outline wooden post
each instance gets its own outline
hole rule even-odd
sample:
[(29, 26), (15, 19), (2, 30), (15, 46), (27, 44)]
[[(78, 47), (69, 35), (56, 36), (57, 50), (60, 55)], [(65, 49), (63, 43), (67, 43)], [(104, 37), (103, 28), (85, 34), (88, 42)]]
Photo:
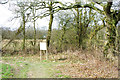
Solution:
[(42, 53), (40, 49), (40, 62), (42, 59)]
[(48, 60), (48, 51), (46, 49), (46, 60)]

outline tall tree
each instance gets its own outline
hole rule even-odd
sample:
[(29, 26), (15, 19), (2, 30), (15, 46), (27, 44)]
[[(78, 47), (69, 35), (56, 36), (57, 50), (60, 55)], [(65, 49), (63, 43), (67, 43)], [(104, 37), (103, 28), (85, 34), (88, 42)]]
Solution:
[(116, 37), (116, 26), (118, 22), (119, 18), (118, 16), (119, 14), (120, 16), (120, 12), (118, 15), (116, 12), (115, 10), (115, 12), (111, 12), (111, 7), (112, 9), (113, 0), (112, 2), (108, 2), (106, 6), (104, 8), (105, 14), (107, 18), (106, 17), (107, 27), (107, 33), (108, 31), (107, 37), (108, 41), (104, 49), (104, 56), (107, 56), (108, 52), (109, 54), (108, 50), (110, 49), (114, 55), (115, 57), (116, 53), (115, 51), (116, 49), (115, 45)]
[(23, 29), (22, 27), (23, 31), (23, 44), (21, 45), (23, 45), (22, 49), (23, 49), (24, 52), (25, 50), (25, 46), (26, 42), (25, 44), (26, 40), (26, 29), (25, 31), (26, 27), (26, 22), (27, 24), (29, 14), (26, 14), (26, 13), (28, 9), (26, 9), (26, 3), (22, 2), (21, 2), (17, 4), (20, 9), (20, 17), (22, 17), (22, 25)]
[(53, 2), (51, 0), (49, 6), (50, 18), (48, 30), (47, 39), (47, 46), (49, 49), (51, 35), (52, 28), (53, 18), (54, 18), (53, 13), (54, 12), (53, 9)]
[(68, 25), (70, 28), (70, 24), (72, 21), (71, 20), (72, 18), (70, 14), (71, 13), (67, 11), (67, 12), (62, 11), (62, 12), (59, 13), (57, 17), (59, 19), (57, 19), (59, 26), (61, 34), (59, 38), (59, 51), (62, 52), (62, 45), (64, 44), (65, 40), (64, 36), (65, 36), (67, 29), (68, 31)]
[(36, 8), (35, 3), (31, 3), (35, 6), (32, 7), (33, 18), (33, 22), (34, 32), (34, 54), (35, 52), (36, 40), (36, 18), (35, 20), (36, 14)]
[(22, 48), (25, 52), (25, 38), (26, 40), (25, 31), (25, 24), (26, 24), (25, 20), (25, 16), (24, 7), (22, 7), (22, 11), (21, 16), (22, 14), (22, 20), (23, 32), (24, 37), (23, 38), (23, 46)]
[[(83, 9), (77, 8), (74, 10), (76, 11), (75, 18), (76, 25), (75, 26), (77, 34), (78, 41), (79, 43), (78, 47), (80, 48), (81, 47), (82, 48), (83, 41), (87, 36), (87, 29), (89, 25), (93, 18), (91, 20), (91, 16), (92, 14), (91, 13), (91, 9), (87, 10), (89, 9), (86, 10), (86, 8)], [(87, 16), (87, 11), (89, 13)]]
[[(107, 37), (108, 42), (107, 43), (104, 49), (104, 56), (108, 56), (106, 55), (110, 52), (107, 51), (111, 51), (115, 56), (115, 50), (114, 52), (115, 48), (115, 44), (116, 38), (115, 40), (116, 34), (116, 25), (120, 19), (119, 15), (120, 17), (120, 9), (114, 10), (116, 9), (112, 9), (113, 5), (112, 7), (113, 3), (113, 0), (108, 0), (107, 3), (107, 4), (100, 2), (96, 2), (93, 0), (93, 2), (90, 2), (86, 4), (82, 5), (77, 3), (78, 4), (75, 4), (67, 6), (63, 7), (65, 6), (59, 6), (60, 10), (65, 10), (73, 8), (83, 8), (87, 7), (92, 9), (100, 13), (101, 14), (106, 16), (106, 19), (105, 20), (108, 26), (107, 29), (108, 34)], [(101, 7), (94, 6), (93, 4), (99, 5)], [(102, 6), (103, 10), (99, 8), (101, 8)]]
[(117, 44), (118, 50), (117, 50), (120, 56), (120, 21), (118, 24), (118, 28), (117, 33), (118, 35), (117, 40)]

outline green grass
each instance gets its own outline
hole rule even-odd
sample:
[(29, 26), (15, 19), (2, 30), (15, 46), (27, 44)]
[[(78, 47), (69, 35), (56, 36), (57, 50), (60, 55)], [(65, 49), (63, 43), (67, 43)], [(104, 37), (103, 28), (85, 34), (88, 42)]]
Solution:
[[(33, 61), (31, 57), (13, 57), (15, 58), (11, 57), (4, 57), (1, 59), (5, 62), (8, 62), (10, 64), (15, 64), (12, 66), (13, 70), (14, 70), (12, 75), (14, 75), (11, 77), (16, 78), (29, 78), (27, 77), (32, 78), (54, 78), (58, 77), (55, 75), (58, 73), (62, 73), (56, 69), (56, 66), (60, 64), (61, 65), (65, 64), (67, 63), (62, 63), (58, 61), (54, 62), (49, 60), (42, 60), (41, 62), (39, 58), (33, 58)], [(67, 76), (63, 75), (64, 78), (68, 78), (70, 76)], [(22, 68), (21, 66), (22, 64)]]
[(58, 70), (57, 72), (56, 70), (56, 73), (60, 73), (62, 72)]
[(67, 75), (63, 75), (61, 74), (56, 77), (61, 78), (71, 78), (71, 77)]
[(0, 75), (2, 75), (2, 78), (11, 78), (13, 75), (13, 69), (10, 65), (6, 64), (0, 64), (0, 68), (1, 70)]
[(36, 78), (34, 77), (41, 78), (54, 78), (55, 77), (54, 74), (56, 73), (55, 69), (55, 65), (60, 64), (57, 62), (44, 61), (38, 62), (37, 62), (33, 64), (32, 63), (29, 69), (30, 69), (30, 72), (35, 73), (37, 73), (32, 76), (29, 77), (33, 77)]
[(26, 66), (26, 63), (22, 63), (23, 67), (21, 69), (20, 64), (17, 64), (17, 65), (19, 69), (17, 72), (17, 74), (14, 74), (14, 77), (17, 78), (27, 78), (27, 74), (29, 66), (28, 63)]
[[(6, 63), (10, 63), (8, 64), (2, 64), (0, 65), (1, 69), (1, 73), (2, 75), (3, 73), (2, 78), (10, 78), (8, 77), (13, 78), (27, 78), (27, 74), (29, 65), (25, 62), (24, 61), (23, 63), (24, 59), (23, 57), (15, 57), (17, 58), (9, 57), (2, 57), (2, 60)], [(9, 64), (14, 64), (10, 66)], [(12, 72), (13, 73), (10, 72), (11, 70)], [(27, 64), (27, 65), (26, 66), (26, 64)], [(22, 66), (21, 67), (21, 65), (22, 65)]]

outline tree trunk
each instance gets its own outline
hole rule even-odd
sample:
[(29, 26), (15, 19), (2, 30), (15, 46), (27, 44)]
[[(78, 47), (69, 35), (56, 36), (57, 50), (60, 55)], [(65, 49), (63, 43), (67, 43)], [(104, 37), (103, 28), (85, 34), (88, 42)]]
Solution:
[(23, 40), (23, 51), (25, 51), (25, 41), (26, 37), (25, 34), (25, 15), (23, 11), (23, 17), (22, 15), (23, 19), (23, 37), (24, 35)]
[(107, 24), (107, 43), (104, 48), (104, 52), (102, 53), (104, 53), (104, 57), (107, 57), (108, 53), (113, 53), (114, 57), (116, 55), (116, 51), (115, 53), (116, 48), (115, 44), (116, 40), (116, 28), (115, 30), (116, 27), (114, 23), (112, 23), (113, 21), (108, 20), (111, 22), (107, 22), (108, 26)]
[[(77, 30), (78, 42), (78, 47), (80, 48), (82, 44), (82, 24), (81, 20), (82, 22), (81, 16), (82, 18), (82, 10), (80, 11), (78, 7), (76, 10), (77, 14), (76, 19), (76, 26)], [(81, 13), (80, 14), (80, 12), (81, 12)]]
[[(79, 8), (76, 9), (77, 14), (76, 19), (76, 25), (78, 38), (78, 44), (79, 42), (78, 47), (83, 49), (83, 44), (82, 46), (83, 40), (84, 39), (86, 35), (85, 35), (88, 27), (89, 21), (88, 19), (88, 22), (85, 20), (89, 18), (86, 18), (87, 14), (86, 15), (87, 11), (85, 8), (84, 17), (82, 14), (82, 10), (83, 12), (82, 8), (80, 11)], [(84, 18), (82, 20), (82, 15)], [(91, 11), (90, 9), (90, 13), (91, 15)], [(90, 19), (90, 16), (89, 17)], [(82, 21), (83, 21), (83, 22), (82, 23)]]
[(66, 30), (64, 25), (63, 28), (63, 33), (60, 39), (60, 43), (59, 48), (60, 46), (60, 52), (62, 52), (62, 46), (64, 38), (64, 37)]
[[(36, 41), (36, 25), (35, 24), (36, 20), (34, 19), (33, 19), (34, 31), (34, 53), (35, 55), (35, 51)], [(33, 8), (33, 15), (35, 18), (35, 12), (36, 14), (35, 9), (35, 8)]]
[(35, 23), (35, 19), (34, 21), (34, 52), (35, 54), (35, 50), (36, 42), (36, 32)]
[(52, 1), (50, 1), (50, 7), (49, 5), (50, 9), (49, 7), (50, 14), (50, 18), (48, 31), (47, 36), (47, 48), (49, 48), (50, 44), (51, 33), (52, 29), (53, 17), (53, 12), (52, 5)]
[(120, 56), (120, 24), (118, 27), (118, 53)]
[(107, 29), (107, 34), (108, 32), (107, 37), (107, 43), (104, 48), (103, 55), (104, 53), (104, 57), (108, 57), (106, 56), (110, 53), (113, 53), (114, 57), (116, 54), (115, 50), (116, 50), (115, 44), (116, 40), (116, 24), (117, 22), (115, 18), (114, 19), (114, 15), (110, 12), (111, 7), (113, 2), (108, 2), (106, 7), (104, 9), (105, 13), (107, 18), (106, 17)]

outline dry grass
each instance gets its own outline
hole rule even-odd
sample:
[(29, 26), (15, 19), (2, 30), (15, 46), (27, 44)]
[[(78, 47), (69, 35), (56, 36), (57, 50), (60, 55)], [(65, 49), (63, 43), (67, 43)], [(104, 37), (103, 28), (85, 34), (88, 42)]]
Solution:
[[(5, 55), (9, 53), (9, 54), (13, 55), (13, 54), (17, 55), (15, 54), (22, 54), (23, 53), (22, 49), (23, 45), (23, 40), (15, 40), (11, 42), (8, 46), (3, 49), (3, 54), (2, 52), (3, 56), (5, 53)], [(25, 47), (26, 45), (26, 54), (33, 54), (33, 53), (34, 49), (33, 51), (34, 46), (32, 44), (34, 40), (32, 39), (27, 39), (26, 42)], [(40, 41), (43, 41), (39, 39), (37, 39), (36, 42), (36, 46), (35, 50), (37, 54), (39, 51), (39, 45)], [(6, 39), (2, 41), (2, 47), (3, 47), (7, 44), (9, 44), (7, 43), (11, 40)]]
[(118, 61), (116, 57), (116, 61), (114, 58), (114, 61), (112, 61), (104, 59), (104, 57), (102, 57), (102, 53), (95, 51), (97, 52), (92, 52), (94, 51), (90, 52), (86, 51), (80, 52), (81, 51), (77, 51), (73, 53), (69, 52), (68, 55), (69, 53), (69, 57), (66, 58), (68, 58), (67, 60), (69, 61), (66, 61), (71, 63), (69, 64), (67, 64), (63, 66), (64, 65), (60, 66), (62, 65), (57, 66), (57, 69), (60, 70), (61, 74), (63, 75), (67, 75), (72, 77), (73, 78), (117, 78), (118, 76), (118, 63), (117, 65)]

